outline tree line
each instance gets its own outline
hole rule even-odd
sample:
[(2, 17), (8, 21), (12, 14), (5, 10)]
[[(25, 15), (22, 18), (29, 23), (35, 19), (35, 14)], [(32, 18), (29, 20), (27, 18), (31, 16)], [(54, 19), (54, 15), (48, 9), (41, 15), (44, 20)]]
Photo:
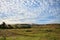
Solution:
[(4, 22), (1, 24), (0, 25), (0, 29), (15, 29), (20, 28), (18, 29), (23, 28), (31, 28), (31, 25), (29, 24), (17, 24), (13, 25), (7, 24)]

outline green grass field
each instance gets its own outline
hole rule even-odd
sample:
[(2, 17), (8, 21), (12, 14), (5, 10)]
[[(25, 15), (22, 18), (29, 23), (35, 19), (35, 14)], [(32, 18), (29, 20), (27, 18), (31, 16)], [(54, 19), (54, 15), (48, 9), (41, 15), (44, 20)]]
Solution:
[[(0, 29), (0, 40), (5, 40), (6, 39), (7, 40), (60, 40), (60, 27), (56, 27), (52, 26), (53, 27), (49, 26), (44, 26), (46, 27), (35, 27), (29, 28), (25, 29), (27, 28), (23, 29)], [(4, 37), (4, 35), (5, 35), (5, 36)], [(5, 38), (5, 39), (4, 39), (4, 38)]]

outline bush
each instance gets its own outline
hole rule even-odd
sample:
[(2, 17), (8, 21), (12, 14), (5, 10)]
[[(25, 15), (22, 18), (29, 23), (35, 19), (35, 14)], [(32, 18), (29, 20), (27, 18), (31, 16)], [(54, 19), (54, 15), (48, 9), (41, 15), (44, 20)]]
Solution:
[(48, 32), (52, 32), (52, 30), (45, 30)]
[(12, 29), (13, 27), (10, 25), (8, 25), (8, 29)]
[(32, 32), (32, 30), (26, 30), (26, 32)]
[(21, 25), (20, 29), (21, 28), (31, 28), (31, 25), (27, 25), (29, 24), (25, 25)]

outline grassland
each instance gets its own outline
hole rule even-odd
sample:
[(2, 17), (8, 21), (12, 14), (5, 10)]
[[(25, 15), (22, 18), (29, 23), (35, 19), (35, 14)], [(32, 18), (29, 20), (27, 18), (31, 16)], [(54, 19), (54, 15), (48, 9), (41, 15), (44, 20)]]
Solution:
[(38, 26), (40, 25), (36, 26), (38, 25), (34, 25), (30, 28), (26, 28), (16, 29), (0, 29), (0, 40), (4, 40), (5, 37), (6, 39), (7, 40), (60, 40), (60, 23), (59, 25), (57, 24), (58, 25), (53, 24), (51, 25), (42, 25)]

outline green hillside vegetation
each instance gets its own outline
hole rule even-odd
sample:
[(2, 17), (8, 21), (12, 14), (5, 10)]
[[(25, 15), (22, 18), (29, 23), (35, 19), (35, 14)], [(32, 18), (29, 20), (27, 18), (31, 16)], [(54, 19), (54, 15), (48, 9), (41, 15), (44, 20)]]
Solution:
[(35, 27), (33, 28), (44, 27), (60, 27), (60, 24), (40, 24), (42, 25), (38, 24), (6, 24), (4, 21), (1, 25), (0, 23), (0, 29), (16, 29), (27, 28), (32, 28)]
[[(60, 40), (60, 24), (46, 24), (46, 25), (38, 25), (38, 24), (6, 24), (6, 23), (3, 23), (0, 25), (0, 40)], [(4, 25), (4, 26), (3, 26)], [(3, 28), (4, 27), (4, 28)]]
[(29, 24), (6, 24), (4, 21), (1, 25), (0, 23), (0, 29), (15, 29), (26, 28), (31, 28), (31, 25)]

